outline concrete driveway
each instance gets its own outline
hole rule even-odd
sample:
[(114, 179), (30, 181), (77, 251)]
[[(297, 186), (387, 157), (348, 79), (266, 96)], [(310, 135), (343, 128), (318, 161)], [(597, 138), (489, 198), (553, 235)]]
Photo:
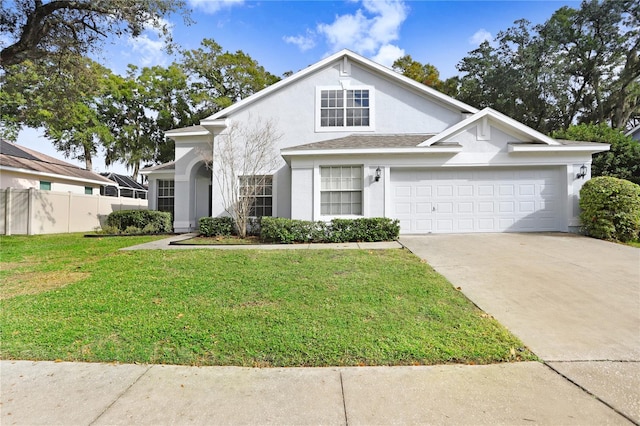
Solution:
[(415, 254), (424, 259), (478, 306), (501, 322), (552, 368), (640, 424), (640, 249), (570, 234), (552, 234), (474, 234), (403, 236), (399, 241)]

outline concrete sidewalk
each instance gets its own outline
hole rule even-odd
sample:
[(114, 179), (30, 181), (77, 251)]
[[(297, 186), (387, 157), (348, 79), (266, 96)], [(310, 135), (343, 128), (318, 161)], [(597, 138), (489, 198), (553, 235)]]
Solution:
[(191, 245), (187, 244), (177, 245), (176, 242), (187, 240), (198, 235), (197, 233), (192, 233), (173, 236), (168, 238), (147, 243), (124, 248), (120, 249), (124, 251), (133, 250), (182, 250), (205, 249), (230, 250), (285, 250), (316, 249), (398, 249), (403, 247), (398, 241), (380, 242), (360, 242), (338, 243), (274, 244), (246, 245)]
[(9, 361), (0, 361), (1, 425), (107, 425), (130, 424), (166, 425), (173, 424), (259, 424), (298, 425), (307, 424), (354, 425), (421, 424), (510, 425), (527, 424), (572, 425), (631, 424), (626, 419), (543, 364), (533, 362), (479, 366), (448, 365), (444, 366), (256, 369), (235, 367), (201, 367)]

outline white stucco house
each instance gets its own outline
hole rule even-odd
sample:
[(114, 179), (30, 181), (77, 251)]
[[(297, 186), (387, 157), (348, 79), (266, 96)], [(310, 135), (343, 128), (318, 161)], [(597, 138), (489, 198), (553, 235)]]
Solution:
[(257, 118), (275, 123), (282, 137), (278, 140), (279, 164), (265, 173), (271, 186), (257, 197), (255, 209), (264, 215), (306, 220), (330, 220), (336, 217), (386, 217), (399, 219), (403, 234), (437, 233), (571, 231), (579, 226), (578, 196), (580, 188), (590, 176), (592, 154), (609, 149), (607, 144), (555, 140), (491, 109), (478, 110), (350, 51), (343, 50), (201, 121), (200, 125), (168, 131), (165, 136), (175, 141), (175, 161), (143, 170), (149, 181), (149, 208), (174, 211), (174, 227), (177, 232), (196, 230), (199, 217), (226, 215), (216, 177), (217, 167), (207, 168), (203, 154), (208, 149), (216, 160), (220, 141), (233, 125), (249, 125)]

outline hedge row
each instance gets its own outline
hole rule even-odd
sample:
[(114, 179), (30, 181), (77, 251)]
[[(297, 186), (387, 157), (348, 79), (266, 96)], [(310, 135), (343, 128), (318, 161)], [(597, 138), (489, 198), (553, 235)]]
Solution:
[(149, 210), (122, 210), (110, 213), (107, 218), (106, 224), (108, 228), (116, 230), (121, 233), (134, 234), (144, 234), (167, 233), (172, 232), (172, 218), (171, 213)]
[(398, 238), (400, 229), (399, 221), (386, 218), (333, 219), (330, 223), (305, 221), (282, 218), (263, 217), (261, 221), (260, 236), (262, 241), (287, 244), (291, 243), (326, 242), (338, 243), (343, 242), (359, 242), (390, 241)]
[[(287, 244), (291, 243), (326, 242), (357, 242), (390, 241), (398, 238), (400, 229), (398, 221), (385, 218), (335, 219), (328, 223), (320, 221), (316, 222), (269, 217), (264, 217), (259, 220), (250, 222), (250, 234), (259, 235), (262, 241)], [(237, 234), (233, 219), (229, 217), (204, 217), (199, 219), (199, 231), (202, 236), (229, 236)]]

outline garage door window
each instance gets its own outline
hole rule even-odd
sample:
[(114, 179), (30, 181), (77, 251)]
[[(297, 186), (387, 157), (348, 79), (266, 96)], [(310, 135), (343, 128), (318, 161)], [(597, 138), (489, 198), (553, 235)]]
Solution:
[(320, 167), (321, 183), (321, 197), (320, 201), (321, 209), (321, 215), (362, 215), (362, 166), (328, 166), (326, 167)]

